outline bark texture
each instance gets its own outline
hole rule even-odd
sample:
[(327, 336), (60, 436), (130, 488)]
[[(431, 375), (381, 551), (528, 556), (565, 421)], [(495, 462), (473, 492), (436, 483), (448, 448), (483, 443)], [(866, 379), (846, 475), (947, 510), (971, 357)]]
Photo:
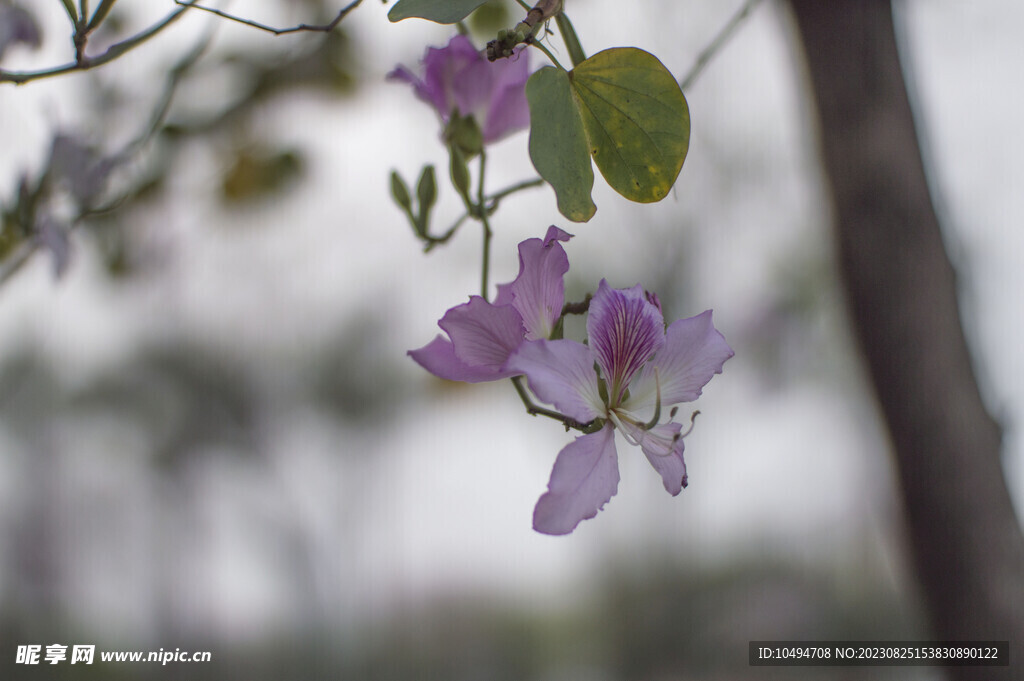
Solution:
[(1024, 679), (1024, 544), (1005, 481), (1001, 460), (1001, 428), (984, 407), (961, 326), (954, 269), (946, 252), (930, 193), (899, 59), (890, 0), (791, 0), (817, 106), (821, 152), (835, 207), (838, 262), (854, 328), (890, 435), (900, 480), (913, 559), (936, 639), (1011, 641), (1011, 668), (951, 668), (950, 677), (958, 679)]

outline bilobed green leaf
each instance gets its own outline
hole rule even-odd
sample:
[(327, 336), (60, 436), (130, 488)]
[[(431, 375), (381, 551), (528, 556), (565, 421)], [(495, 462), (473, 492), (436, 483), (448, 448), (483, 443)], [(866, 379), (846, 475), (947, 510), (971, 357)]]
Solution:
[(395, 22), (408, 18), (421, 18), (443, 24), (452, 24), (462, 20), (479, 7), (487, 2), (487, 0), (399, 0), (388, 13), (388, 17), (391, 22)]
[(687, 102), (676, 80), (655, 56), (636, 48), (612, 48), (593, 55), (580, 64), (569, 74), (589, 143), (589, 150), (602, 174), (611, 187), (628, 199), (643, 203), (659, 201), (667, 195), (678, 175), (688, 150), (690, 123)]
[(585, 222), (592, 217), (597, 208), (590, 197), (594, 178), (586, 134), (578, 106), (567, 72), (553, 67), (544, 67), (533, 74), (527, 82), (526, 91), (530, 112), (531, 125), (529, 147), (531, 159), (538, 173), (555, 189), (559, 212), (573, 222)]

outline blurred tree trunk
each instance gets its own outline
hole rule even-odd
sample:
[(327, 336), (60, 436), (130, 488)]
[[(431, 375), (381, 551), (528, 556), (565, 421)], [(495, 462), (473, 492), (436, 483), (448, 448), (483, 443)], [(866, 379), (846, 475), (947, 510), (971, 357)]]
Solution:
[(1024, 543), (1002, 472), (1000, 427), (986, 411), (976, 382), (959, 315), (955, 273), (946, 252), (927, 184), (917, 134), (900, 65), (890, 0), (791, 0), (817, 105), (821, 151), (834, 202), (839, 266), (852, 320), (894, 448), (914, 561), (935, 636), (947, 640), (1011, 640), (1011, 669), (968, 667), (950, 669), (953, 679), (1024, 678)]

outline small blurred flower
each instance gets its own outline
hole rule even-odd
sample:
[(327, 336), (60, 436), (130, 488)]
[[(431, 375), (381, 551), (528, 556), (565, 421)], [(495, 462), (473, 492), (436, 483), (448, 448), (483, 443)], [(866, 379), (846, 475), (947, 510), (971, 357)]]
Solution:
[(493, 305), (479, 296), (471, 296), (469, 302), (449, 309), (438, 325), (448, 334), (447, 339), (440, 335), (425, 347), (407, 353), (418, 363), (439, 378), (475, 383), (510, 377), (520, 372), (508, 370), (504, 366), (509, 357), (524, 341), (549, 338), (561, 315), (564, 299), (564, 275), (569, 269), (568, 259), (560, 241), (567, 241), (573, 236), (552, 225), (543, 239), (534, 238), (525, 240), (519, 244), (520, 269), (517, 278), (511, 283), (498, 286), (498, 294)]
[(455, 35), (445, 48), (429, 48), (423, 60), (424, 74), (422, 80), (404, 66), (399, 66), (388, 74), (388, 79), (406, 82), (413, 86), (418, 97), (433, 106), (446, 126), (459, 119), (452, 116), (454, 111), (462, 118), (473, 117), (481, 130), (485, 144), (494, 142), (529, 126), (529, 112), (525, 91), (525, 84), (530, 75), (528, 57), (525, 50), (515, 57), (494, 62), (488, 62), (464, 35)]
[(38, 246), (51, 254), (53, 265), (53, 275), (55, 279), (59, 279), (66, 273), (71, 257), (71, 249), (67, 227), (61, 224), (51, 216), (45, 214), (37, 220), (34, 238)]
[(6, 3), (0, 3), (0, 58), (2, 58), (7, 48), (15, 44), (22, 43), (37, 49), (41, 44), (41, 35), (34, 17), (26, 10), (18, 5)]
[(589, 307), (587, 328), (589, 346), (572, 340), (533, 340), (522, 344), (503, 367), (508, 374), (526, 374), (532, 392), (581, 424), (590, 424), (599, 429), (581, 436), (561, 450), (554, 465), (547, 492), (539, 499), (534, 512), (534, 529), (546, 534), (568, 534), (583, 520), (593, 517), (616, 492), (619, 478), (614, 432), (617, 428), (629, 443), (640, 447), (661, 478), (667, 491), (675, 497), (687, 483), (680, 423), (673, 422), (674, 408), (667, 423), (659, 424), (662, 407), (697, 399), (703, 387), (734, 353), (712, 323), (710, 310), (666, 327), (657, 297), (646, 295), (639, 285), (631, 289), (614, 290), (603, 279)]
[(53, 180), (67, 190), (78, 203), (84, 206), (89, 206), (101, 195), (111, 174), (118, 162), (116, 158), (104, 157), (78, 138), (70, 134), (58, 133), (54, 138), (52, 143), (49, 166)]

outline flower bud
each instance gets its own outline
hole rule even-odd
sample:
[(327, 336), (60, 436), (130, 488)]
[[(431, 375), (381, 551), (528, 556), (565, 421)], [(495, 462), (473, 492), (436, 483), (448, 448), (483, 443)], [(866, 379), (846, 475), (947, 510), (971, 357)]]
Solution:
[(412, 205), (408, 187), (397, 171), (392, 171), (391, 176), (391, 193), (393, 198), (397, 205), (405, 211), (410, 213)]

